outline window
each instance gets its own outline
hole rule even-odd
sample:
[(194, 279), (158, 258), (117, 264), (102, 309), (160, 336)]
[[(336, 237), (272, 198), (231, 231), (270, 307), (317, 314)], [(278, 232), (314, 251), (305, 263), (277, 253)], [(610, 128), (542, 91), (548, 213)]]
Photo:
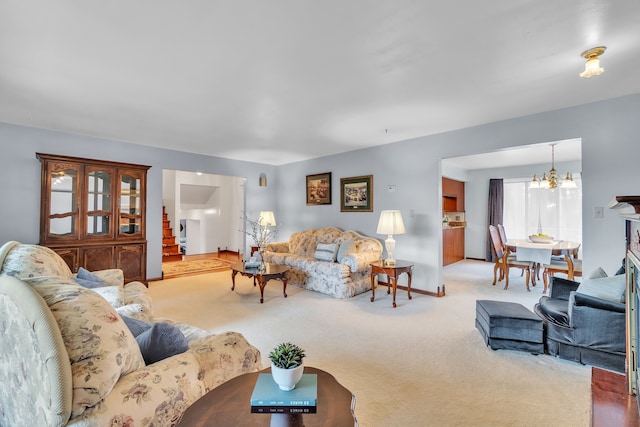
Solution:
[(504, 181), (504, 205), (503, 224), (509, 238), (523, 238), (536, 233), (543, 233), (553, 236), (555, 240), (582, 241), (582, 185), (581, 178), (575, 178), (578, 174), (574, 172), (574, 178), (577, 188), (573, 189), (555, 188), (557, 189), (530, 188), (530, 179), (516, 179)]

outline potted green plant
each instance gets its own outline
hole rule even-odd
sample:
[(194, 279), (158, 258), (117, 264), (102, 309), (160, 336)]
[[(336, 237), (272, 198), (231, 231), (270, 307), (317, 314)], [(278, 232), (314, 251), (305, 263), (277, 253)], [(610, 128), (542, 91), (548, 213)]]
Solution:
[(290, 342), (286, 342), (278, 345), (270, 352), (268, 356), (271, 361), (271, 371), (273, 379), (278, 385), (281, 390), (288, 391), (293, 390), (298, 382), (301, 378), (304, 370), (303, 360), (306, 355), (304, 350), (298, 346)]

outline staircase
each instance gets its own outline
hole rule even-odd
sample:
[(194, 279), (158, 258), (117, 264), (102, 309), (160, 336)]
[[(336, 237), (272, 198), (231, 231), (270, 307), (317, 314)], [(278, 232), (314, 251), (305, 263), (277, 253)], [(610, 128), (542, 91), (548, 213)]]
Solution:
[(163, 205), (163, 229), (162, 252), (163, 257), (162, 260), (164, 262), (177, 261), (182, 261), (182, 255), (179, 248), (179, 245), (175, 243), (176, 239), (173, 233), (167, 213), (165, 212), (165, 208)]

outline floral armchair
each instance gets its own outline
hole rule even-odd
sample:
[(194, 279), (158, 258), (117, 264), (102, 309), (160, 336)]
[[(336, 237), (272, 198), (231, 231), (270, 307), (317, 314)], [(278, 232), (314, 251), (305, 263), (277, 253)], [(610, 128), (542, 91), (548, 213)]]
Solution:
[[(240, 374), (261, 369), (260, 352), (239, 333), (228, 332), (215, 335), (191, 326), (163, 319), (153, 319), (151, 302), (145, 285), (138, 282), (124, 284), (120, 270), (94, 272), (106, 282), (106, 299), (98, 289), (87, 289), (72, 280), (73, 276), (64, 262), (56, 253), (45, 247), (9, 242), (0, 248), (0, 331), (3, 337), (0, 351), (0, 426), (101, 426), (110, 425), (133, 426), (170, 426), (176, 424), (187, 407), (212, 388)], [(139, 345), (125, 321), (127, 317), (151, 322), (164, 321), (180, 330), (188, 344), (188, 350), (151, 364), (145, 364)]]

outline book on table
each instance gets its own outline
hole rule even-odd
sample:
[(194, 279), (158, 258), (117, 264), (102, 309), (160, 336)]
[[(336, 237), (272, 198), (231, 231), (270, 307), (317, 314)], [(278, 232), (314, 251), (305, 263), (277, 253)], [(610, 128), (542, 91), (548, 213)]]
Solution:
[(250, 400), (252, 413), (316, 413), (317, 403), (317, 374), (303, 374), (301, 379), (293, 390), (289, 391), (285, 391), (281, 390), (272, 378), (271, 374), (259, 374)]

